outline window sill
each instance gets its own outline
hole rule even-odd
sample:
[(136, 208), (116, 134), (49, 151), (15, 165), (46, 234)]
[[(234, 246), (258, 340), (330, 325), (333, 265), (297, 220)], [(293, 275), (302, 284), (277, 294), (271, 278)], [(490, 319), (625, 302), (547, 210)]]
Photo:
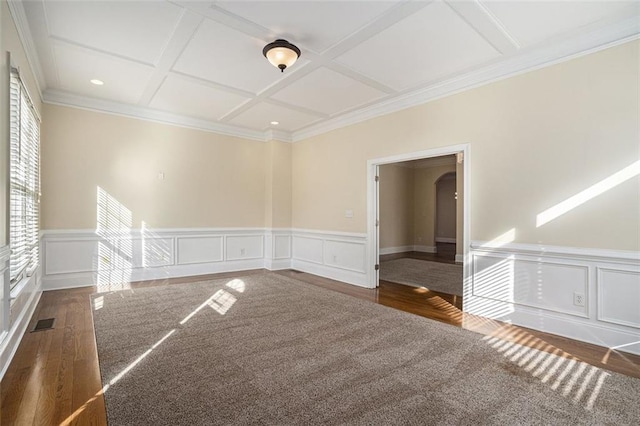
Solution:
[(29, 276), (26, 276), (17, 283), (10, 291), (10, 298), (11, 302), (20, 296), (24, 290), (37, 280), (39, 274), (38, 272), (39, 264), (34, 270), (33, 274)]

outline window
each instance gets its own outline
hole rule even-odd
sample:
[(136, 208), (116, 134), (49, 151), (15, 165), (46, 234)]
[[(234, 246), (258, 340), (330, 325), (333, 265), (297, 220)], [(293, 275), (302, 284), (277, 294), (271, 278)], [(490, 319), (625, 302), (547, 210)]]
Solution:
[(12, 68), (10, 79), (10, 198), (9, 204), (10, 216), (10, 275), (12, 288), (23, 278), (32, 274), (38, 264), (39, 252), (39, 201), (40, 191), (39, 168), (39, 120), (28, 94), (16, 70)]

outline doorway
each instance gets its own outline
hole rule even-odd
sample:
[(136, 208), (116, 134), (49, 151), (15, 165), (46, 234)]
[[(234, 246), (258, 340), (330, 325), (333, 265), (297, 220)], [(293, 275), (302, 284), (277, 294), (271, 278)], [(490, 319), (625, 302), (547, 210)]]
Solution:
[[(380, 274), (381, 237), (386, 238), (384, 232), (380, 235), (380, 167), (385, 165), (411, 162), (417, 160), (437, 159), (439, 157), (454, 156), (462, 179), (456, 179), (454, 197), (469, 193), (469, 145), (457, 145), (455, 146), (400, 155), (396, 156), (369, 160), (368, 165), (368, 233), (369, 287), (374, 288), (379, 286)], [(464, 294), (466, 278), (469, 274), (468, 263), (465, 258), (469, 250), (469, 202), (468, 197), (462, 197), (462, 207), (455, 217), (456, 228), (460, 228), (455, 237), (458, 254), (452, 258), (462, 263), (462, 269), (460, 279), (460, 293)], [(428, 254), (437, 254), (437, 248), (435, 237), (437, 230), (434, 217), (431, 232), (433, 240), (420, 240), (421, 236), (414, 232), (415, 239), (412, 244), (399, 247), (413, 248), (413, 252)], [(433, 190), (434, 197), (432, 206), (436, 205), (435, 195), (435, 186)], [(434, 206), (433, 217), (437, 214)], [(450, 235), (446, 238), (453, 239)], [(420, 285), (421, 288), (429, 288)]]

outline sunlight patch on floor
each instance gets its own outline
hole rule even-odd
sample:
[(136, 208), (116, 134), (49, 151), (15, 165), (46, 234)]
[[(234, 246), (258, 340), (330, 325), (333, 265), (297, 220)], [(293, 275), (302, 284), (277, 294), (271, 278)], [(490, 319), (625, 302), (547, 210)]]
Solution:
[(537, 378), (543, 383), (549, 384), (550, 388), (557, 391), (577, 404), (583, 401), (585, 410), (592, 410), (605, 380), (610, 374), (596, 367), (584, 362), (536, 337), (525, 330), (514, 330), (506, 325), (494, 333), (483, 338), (486, 343), (532, 376)]

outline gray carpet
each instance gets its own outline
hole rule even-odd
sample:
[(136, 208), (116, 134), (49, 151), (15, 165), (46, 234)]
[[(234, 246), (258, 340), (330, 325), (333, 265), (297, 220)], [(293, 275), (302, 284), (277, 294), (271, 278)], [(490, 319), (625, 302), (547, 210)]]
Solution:
[(402, 258), (393, 260), (381, 262), (380, 269), (380, 279), (387, 281), (414, 286), (422, 286), (435, 291), (462, 296), (463, 284), (463, 273), (461, 265), (440, 263), (436, 262), (407, 258)]
[(94, 318), (100, 365), (110, 425), (360, 424), (400, 425), (559, 424), (637, 424), (640, 417), (640, 381), (524, 347), (488, 340), (482, 335), (313, 286), (271, 273), (264, 273), (243, 278), (129, 290), (94, 296)]

